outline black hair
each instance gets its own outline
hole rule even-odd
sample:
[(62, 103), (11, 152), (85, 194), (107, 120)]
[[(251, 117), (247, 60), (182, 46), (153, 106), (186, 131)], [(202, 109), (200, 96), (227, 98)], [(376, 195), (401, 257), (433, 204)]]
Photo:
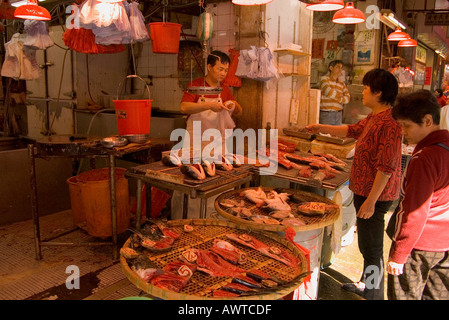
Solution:
[(328, 70), (330, 70), (330, 67), (334, 67), (335, 65), (340, 64), (344, 65), (344, 64), (342, 60), (334, 60), (330, 62), (328, 66)]
[(433, 123), (438, 125), (440, 122), (440, 114), (441, 108), (434, 94), (428, 90), (418, 90), (411, 93), (398, 96), (397, 100), (392, 110), (392, 114), (395, 119), (410, 120), (415, 123), (422, 124), (425, 115), (430, 114), (433, 120)]
[(217, 63), (217, 62), (219, 59), (221, 63), (226, 64), (230, 64), (230, 59), (228, 55), (221, 51), (215, 50), (211, 52), (210, 53), (207, 58), (207, 64), (213, 66)]
[(438, 98), (442, 97), (443, 93), (443, 90), (441, 89), (435, 89), (435, 90), (438, 94)]
[(370, 87), (371, 92), (375, 94), (381, 92), (380, 97), (378, 101), (384, 104), (393, 105), (398, 94), (398, 83), (396, 77), (390, 72), (380, 68), (376, 68), (369, 71), (365, 74), (362, 81), (363, 85)]

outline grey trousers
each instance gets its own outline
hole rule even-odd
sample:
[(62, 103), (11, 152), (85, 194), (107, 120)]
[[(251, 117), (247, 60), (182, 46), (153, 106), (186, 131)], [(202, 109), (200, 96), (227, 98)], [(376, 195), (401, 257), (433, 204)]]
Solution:
[(433, 252), (417, 250), (413, 249), (404, 266), (402, 274), (398, 276), (388, 275), (387, 294), (389, 300), (449, 300), (449, 251), (443, 252)]

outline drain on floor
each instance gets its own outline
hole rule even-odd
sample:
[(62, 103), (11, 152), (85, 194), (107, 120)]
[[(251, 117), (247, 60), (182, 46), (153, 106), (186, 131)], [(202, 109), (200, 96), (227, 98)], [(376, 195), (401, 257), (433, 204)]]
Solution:
[(39, 293), (31, 296), (23, 300), (81, 300), (93, 294), (93, 290), (97, 288), (100, 281), (99, 274), (104, 270), (112, 266), (108, 266), (101, 269), (88, 273), (84, 275), (79, 278), (79, 282), (80, 284), (79, 289), (68, 289), (65, 283), (58, 286), (53, 287)]

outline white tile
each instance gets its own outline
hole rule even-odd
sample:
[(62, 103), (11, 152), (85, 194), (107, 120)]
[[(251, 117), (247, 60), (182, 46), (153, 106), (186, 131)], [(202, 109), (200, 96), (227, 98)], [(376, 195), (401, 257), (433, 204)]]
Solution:
[(219, 3), (217, 7), (217, 14), (220, 15), (224, 15), (231, 14), (232, 8), (233, 5), (231, 1), (227, 2)]

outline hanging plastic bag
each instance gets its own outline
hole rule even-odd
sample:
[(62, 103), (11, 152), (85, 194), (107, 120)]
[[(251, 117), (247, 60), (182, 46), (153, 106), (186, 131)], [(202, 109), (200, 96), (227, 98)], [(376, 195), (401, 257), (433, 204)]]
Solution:
[(1, 73), (2, 76), (12, 78), (16, 80), (33, 80), (39, 78), (40, 74), (40, 69), (37, 63), (36, 56), (36, 50), (24, 47), (23, 43), (26, 35), (24, 35), (17, 33), (12, 36), (10, 41), (5, 44), (5, 52), (6, 50), (5, 60), (2, 66)]
[(26, 32), (26, 36), (24, 41), (24, 45), (31, 48), (36, 50), (41, 49), (43, 50), (54, 45), (54, 43), (49, 34), (48, 27), (47, 23), (45, 21), (31, 20), (25, 20), (24, 25), (24, 31)]
[(138, 7), (138, 2), (134, 1), (130, 2), (129, 16), (129, 20), (131, 28), (130, 34), (130, 38), (136, 41), (145, 41), (150, 39), (145, 23), (144, 18), (142, 13)]
[(229, 49), (230, 54), (230, 58), (231, 62), (230, 61), (229, 69), (224, 81), (223, 80), (223, 85), (231, 87), (241, 87), (242, 83), (240, 78), (235, 75), (238, 66), (239, 58), (239, 52), (234, 49)]
[(279, 74), (276, 67), (274, 66), (273, 61), (273, 56), (269, 48), (261, 47), (263, 48), (257, 48), (258, 54), (259, 60), (258, 58), (259, 64), (259, 70), (257, 78), (262, 81), (267, 81), (273, 78), (279, 78)]

